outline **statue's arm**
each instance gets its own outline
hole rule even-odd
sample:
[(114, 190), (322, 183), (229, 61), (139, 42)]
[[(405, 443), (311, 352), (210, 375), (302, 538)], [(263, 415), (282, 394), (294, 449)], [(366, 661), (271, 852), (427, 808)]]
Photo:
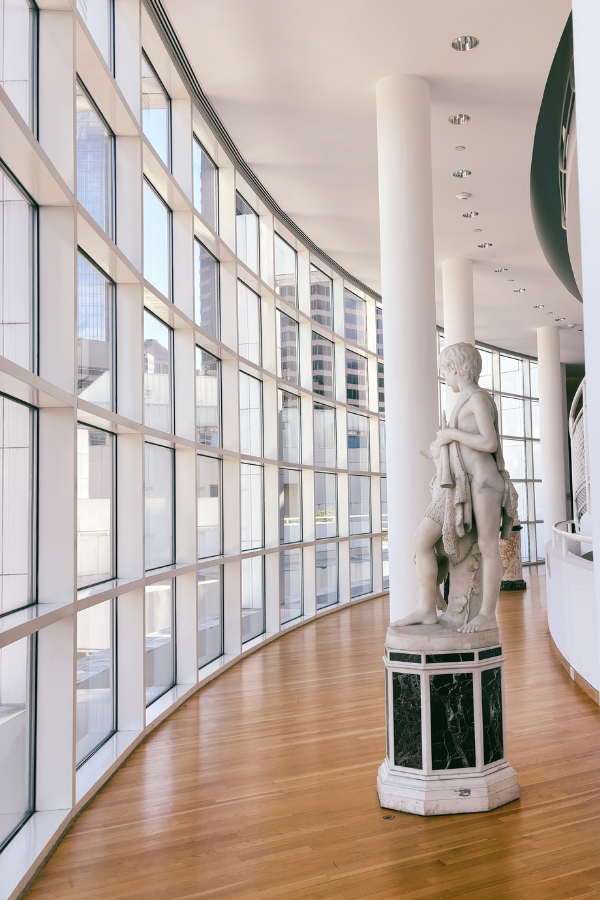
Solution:
[(457, 429), (444, 429), (439, 432), (437, 440), (440, 445), (446, 444), (452, 441), (457, 441), (475, 450), (492, 453), (496, 451), (498, 442), (490, 398), (482, 392), (475, 392), (469, 400), (470, 411), (474, 414), (479, 433), (472, 433)]

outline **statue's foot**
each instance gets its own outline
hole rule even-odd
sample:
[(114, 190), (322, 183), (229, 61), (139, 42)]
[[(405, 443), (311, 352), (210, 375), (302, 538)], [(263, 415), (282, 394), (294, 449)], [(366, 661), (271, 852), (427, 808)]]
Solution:
[(475, 617), (475, 618), (458, 628), (458, 631), (462, 633), (470, 633), (493, 629), (497, 627), (497, 622), (495, 616), (486, 616), (481, 613)]
[(438, 620), (437, 612), (435, 608), (433, 610), (417, 607), (412, 613), (402, 619), (396, 621), (390, 624), (394, 627), (402, 627), (417, 624), (422, 624), (429, 625), (436, 624)]

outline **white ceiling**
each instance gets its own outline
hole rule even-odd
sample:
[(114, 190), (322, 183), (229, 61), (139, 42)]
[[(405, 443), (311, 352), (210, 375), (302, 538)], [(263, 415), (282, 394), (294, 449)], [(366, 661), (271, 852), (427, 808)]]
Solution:
[[(375, 94), (375, 85), (380, 78), (397, 71), (421, 75), (431, 83), (434, 212), (438, 321), (442, 325), (441, 262), (451, 256), (471, 257), (475, 262), (476, 333), (478, 340), (536, 355), (535, 328), (566, 316), (561, 341), (563, 362), (583, 362), (583, 335), (565, 325), (582, 322), (582, 305), (567, 292), (546, 263), (535, 234), (530, 209), (529, 176), (534, 132), (545, 82), (570, 9), (570, 0), (503, 0), (502, 4), (468, 0), (223, 0), (164, 0), (165, 7), (202, 85), (243, 156), (279, 204), (311, 239), (350, 272), (376, 290), (380, 290)], [(451, 40), (462, 33), (478, 36), (481, 45), (474, 51), (459, 54), (450, 47)], [(446, 119), (454, 112), (466, 112), (473, 118), (467, 126), (451, 126)], [(458, 167), (473, 170), (469, 179), (455, 179), (451, 173)], [(477, 219), (463, 219), (462, 213), (472, 208), (480, 213)], [(460, 202), (454, 195), (468, 189), (473, 198)], [(492, 241), (492, 250), (478, 250), (477, 242)], [(496, 275), (492, 269), (502, 264), (509, 272)], [(467, 146), (463, 153), (453, 149), (458, 143)], [(533, 310), (536, 303), (545, 303), (545, 310)]]

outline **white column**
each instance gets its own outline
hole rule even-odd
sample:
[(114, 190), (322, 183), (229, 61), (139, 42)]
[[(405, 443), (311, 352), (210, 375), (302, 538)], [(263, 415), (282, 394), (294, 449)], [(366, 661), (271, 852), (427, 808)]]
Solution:
[[(445, 260), (442, 264), (443, 301), (445, 347), (460, 342), (475, 344), (474, 317), (473, 260), (466, 258), (453, 258)], [(459, 394), (454, 393), (449, 386), (446, 386), (446, 411), (449, 418)]]
[[(588, 433), (592, 506), (592, 516), (598, 521), (597, 507), (593, 505), (594, 497), (600, 496), (600, 354), (598, 348), (600, 337), (600, 256), (597, 245), (598, 225), (600, 218), (600, 125), (598, 114), (598, 85), (600, 81), (600, 55), (598, 51), (600, 40), (600, 4), (595, 0), (573, 0), (572, 6), (574, 43), (575, 78), (577, 90), (577, 140), (582, 268), (582, 281), (584, 304), (584, 329)], [(600, 564), (596, 563), (594, 569), (596, 592), (596, 607), (600, 609)], [(594, 541), (599, 535), (599, 529), (593, 524)]]
[(475, 344), (474, 312), (473, 271), (473, 260), (465, 258), (446, 259), (442, 264), (444, 326), (445, 346), (460, 342)]
[(383, 298), (386, 395), (386, 436), (388, 451), (388, 495), (390, 555), (390, 612), (392, 622), (410, 611), (416, 606), (416, 574), (413, 560), (415, 531), (430, 501), (429, 482), (434, 473), (432, 464), (418, 452), (428, 448), (438, 429), (438, 410), (435, 331), (436, 326), (433, 239), (430, 108), (429, 83), (417, 76), (398, 75), (385, 78), (377, 84), (377, 120), (382, 291)]
[(537, 329), (537, 342), (539, 369), (539, 403), (545, 533), (546, 543), (552, 539), (552, 528), (554, 524), (567, 518), (566, 501), (564, 432), (565, 428), (563, 398), (562, 372), (560, 362), (560, 332), (557, 326), (546, 326)]

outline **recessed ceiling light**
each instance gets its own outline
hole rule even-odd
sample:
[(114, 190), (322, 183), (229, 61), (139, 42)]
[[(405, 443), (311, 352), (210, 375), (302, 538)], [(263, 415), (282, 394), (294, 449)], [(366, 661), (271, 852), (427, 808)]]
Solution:
[(514, 282), (514, 279), (510, 278), (512, 279), (507, 279), (508, 282)]
[(555, 318), (556, 323), (557, 322), (564, 321), (566, 320), (566, 317), (557, 317), (559, 318)]
[(461, 214), (466, 218), (473, 218), (478, 216), (480, 212), (475, 211), (472, 211)]
[(545, 304), (539, 304), (532, 307), (535, 309), (541, 309), (545, 308)]
[(462, 200), (466, 200), (468, 199), (473, 195), (469, 192), (464, 191), (466, 192), (460, 192), (456, 194), (457, 199)]
[(463, 113), (458, 113), (449, 117), (448, 120), (451, 124), (456, 125), (462, 125), (466, 124), (470, 121), (471, 117), (467, 114)]
[(505, 267), (500, 267), (493, 270), (497, 273), (505, 272), (509, 270)]
[(583, 332), (583, 330), (585, 329), (581, 328), (576, 329), (579, 331), (577, 332)]
[(482, 231), (482, 229), (480, 228), (476, 228), (475, 230), (474, 228), (474, 233), (481, 233)]
[(492, 247), (494, 245), (490, 242), (482, 242), (484, 243), (479, 243), (478, 246), (479, 248), (484, 249)]
[(567, 328), (574, 328), (575, 326), (574, 322), (573, 324), (568, 324)]
[(455, 150), (458, 151), (462, 151), (466, 150), (466, 147), (462, 145), (457, 145), (459, 146), (455, 146)]
[(459, 169), (459, 170), (454, 171), (453, 176), (457, 178), (466, 178), (470, 176), (471, 176), (472, 172), (470, 170), (464, 169)]
[(518, 289), (513, 289), (515, 293), (521, 293), (526, 291), (526, 289), (524, 288), (520, 288)]
[(465, 35), (464, 36), (460, 36), (454, 39), (451, 43), (452, 48), (457, 51), (468, 51), (476, 48), (479, 44), (479, 39), (473, 36)]

